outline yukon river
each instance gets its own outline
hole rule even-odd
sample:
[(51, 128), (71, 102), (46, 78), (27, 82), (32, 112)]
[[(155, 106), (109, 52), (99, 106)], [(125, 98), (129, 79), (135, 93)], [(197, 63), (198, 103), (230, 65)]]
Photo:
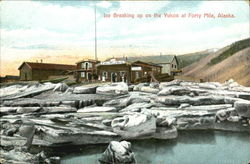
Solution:
[[(138, 164), (245, 164), (250, 163), (250, 133), (237, 133), (233, 132), (213, 131), (180, 131), (177, 139), (173, 140), (156, 140), (152, 139), (148, 140), (144, 140), (130, 141), (132, 145), (132, 149), (135, 154)], [(76, 153), (72, 153), (62, 157), (61, 164), (99, 164), (98, 159), (107, 146), (108, 145), (102, 145), (100, 146), (96, 146), (89, 148), (83, 147), (81, 152)]]

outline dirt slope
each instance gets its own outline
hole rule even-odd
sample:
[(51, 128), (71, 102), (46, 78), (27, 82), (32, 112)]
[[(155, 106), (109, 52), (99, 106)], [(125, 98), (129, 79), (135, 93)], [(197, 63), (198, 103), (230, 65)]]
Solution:
[(211, 65), (211, 60), (214, 59), (219, 56), (230, 48), (230, 46), (228, 46), (210, 55), (193, 64), (184, 68), (183, 71), (183, 75), (186, 76), (191, 76), (191, 77), (204, 79), (206, 81), (214, 81), (223, 82), (231, 78), (238, 82), (239, 83), (245, 86), (250, 86), (250, 47), (245, 48), (235, 53), (223, 60), (216, 64)]
[(183, 68), (196, 62), (209, 55), (213, 53), (212, 52), (211, 50), (207, 50), (199, 52), (198, 52), (186, 54), (181, 55), (177, 55), (177, 57), (179, 64), (179, 68)]

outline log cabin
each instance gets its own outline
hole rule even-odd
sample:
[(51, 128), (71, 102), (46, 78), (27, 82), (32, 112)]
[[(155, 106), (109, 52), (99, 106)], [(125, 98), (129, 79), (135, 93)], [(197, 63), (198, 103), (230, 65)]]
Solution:
[(29, 62), (23, 62), (18, 69), (20, 73), (20, 80), (25, 81), (37, 80), (38, 81), (44, 80), (48, 80), (49, 76), (54, 76), (66, 74), (68, 72), (76, 70), (76, 65), (55, 64), (51, 63), (47, 63)]

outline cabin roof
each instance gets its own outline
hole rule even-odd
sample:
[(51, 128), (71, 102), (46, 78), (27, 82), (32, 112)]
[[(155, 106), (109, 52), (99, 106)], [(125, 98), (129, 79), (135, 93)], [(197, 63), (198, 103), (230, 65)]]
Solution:
[(78, 64), (84, 62), (98, 63), (100, 62), (100, 61), (93, 59), (85, 59), (81, 60), (75, 63)]
[(134, 65), (139, 64), (143, 64), (156, 67), (163, 67), (161, 65), (149, 62), (136, 61), (130, 64)]
[(33, 69), (46, 70), (74, 70), (76, 69), (76, 65), (69, 65), (61, 64), (47, 63), (43, 63), (27, 62), (23, 62), (21, 66), (18, 68), (19, 70), (26, 64), (29, 68)]
[(175, 57), (177, 61), (177, 59), (175, 55), (160, 55), (156, 56), (145, 56), (131, 57), (127, 57), (122, 59), (129, 61), (130, 62), (140, 61), (148, 63), (160, 64), (167, 63), (171, 63), (174, 59)]
[(97, 66), (104, 65), (117, 65), (126, 64), (130, 64), (124, 60), (120, 59), (122, 60), (115, 58), (110, 58), (108, 59), (104, 60), (106, 61), (101, 62), (98, 64), (97, 65)]
[(97, 65), (97, 66), (106, 65), (133, 65), (142, 64), (153, 67), (163, 67), (161, 66), (158, 64), (157, 64), (150, 62), (144, 62), (139, 60), (133, 61), (128, 61), (116, 58), (112, 58), (110, 59), (105, 61), (98, 64)]

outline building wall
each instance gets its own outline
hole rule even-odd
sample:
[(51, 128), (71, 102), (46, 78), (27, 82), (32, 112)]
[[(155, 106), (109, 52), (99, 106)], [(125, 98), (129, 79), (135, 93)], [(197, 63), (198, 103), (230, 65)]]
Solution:
[(82, 70), (77, 72), (78, 75), (76, 75), (80, 78), (78, 80), (82, 81), (97, 80), (98, 78), (98, 73), (94, 70)]
[(49, 76), (62, 75), (63, 70), (32, 70), (32, 80), (39, 80), (37, 81), (44, 80), (48, 80), (49, 78)]
[[(96, 67), (96, 63), (94, 62), (85, 61), (83, 62), (77, 63), (77, 69), (87, 69), (85, 67), (86, 63), (88, 63), (89, 69), (95, 69)], [(84, 66), (84, 67), (83, 68), (83, 66)]]
[[(98, 63), (87, 61), (82, 61), (84, 62), (77, 63), (77, 67), (78, 73), (77, 72), (78, 80), (81, 81), (87, 81), (92, 79), (96, 79), (97, 74), (96, 69), (96, 64)], [(88, 68), (86, 68), (86, 63), (88, 63)]]
[(160, 64), (162, 67), (162, 72), (163, 74), (168, 73), (170, 76), (171, 69), (170, 68), (170, 64), (168, 63), (163, 63), (165, 64)]
[[(132, 66), (131, 75), (131, 82), (136, 82), (134, 81), (138, 78), (144, 77), (142, 76), (146, 76), (150, 73), (148, 72), (152, 72), (152, 68), (147, 67), (143, 66), (143, 63), (142, 65), (138, 64), (137, 66)], [(133, 67), (139, 67), (142, 69), (140, 70), (133, 70)]]
[(162, 72), (162, 68), (158, 67), (153, 67), (153, 74), (161, 74)]
[[(110, 78), (112, 78), (112, 74), (115, 74), (117, 78), (117, 82), (124, 81), (130, 83), (130, 82), (134, 83), (137, 78), (140, 78), (149, 74), (149, 72), (154, 72), (154, 74), (160, 74), (161, 72), (161, 68), (159, 67), (153, 67), (153, 71), (152, 68), (152, 67), (141, 64), (136, 63), (134, 66), (133, 63), (131, 67), (131, 65), (122, 64), (118, 65), (103, 65), (98, 67), (98, 71), (100, 71), (100, 78), (103, 82), (105, 78), (105, 81), (114, 81)], [(125, 79), (127, 80), (124, 80)]]
[(32, 71), (25, 63), (20, 70), (20, 80), (32, 80)]
[(177, 62), (175, 57), (174, 60), (171, 62), (170, 67), (170, 72), (178, 70), (178, 67)]
[[(125, 76), (125, 81), (129, 83), (130, 83), (131, 79), (131, 69), (130, 71), (131, 67), (129, 65), (125, 65), (125, 64), (123, 65), (103, 65), (98, 67), (99, 76), (100, 80), (105, 81), (103, 80), (108, 81), (112, 81), (111, 76), (112, 78), (112, 74), (116, 74), (116, 78), (117, 82), (119, 82), (123, 80)], [(125, 74), (124, 75), (124, 76), (121, 75)], [(106, 75), (105, 77), (103, 76)]]
[(171, 72), (174, 70), (178, 70), (178, 65), (175, 57), (171, 63), (163, 63), (159, 64), (162, 66), (162, 73), (169, 73), (167, 74), (171, 75)]
[(139, 78), (140, 78), (144, 76), (144, 72), (142, 71), (132, 71), (131, 74), (131, 81), (132, 83), (135, 82), (136, 79)]

